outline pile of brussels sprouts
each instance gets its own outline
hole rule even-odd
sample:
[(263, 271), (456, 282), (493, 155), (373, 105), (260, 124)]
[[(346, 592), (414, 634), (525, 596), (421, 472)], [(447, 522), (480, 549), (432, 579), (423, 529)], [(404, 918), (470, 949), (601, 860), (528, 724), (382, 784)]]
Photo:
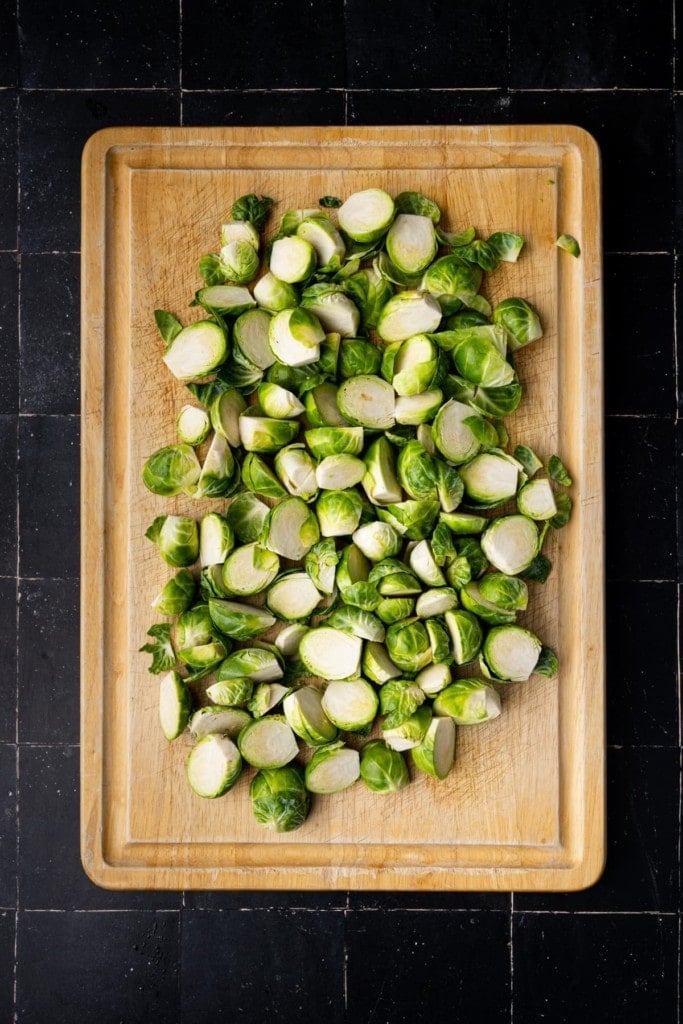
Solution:
[[(416, 191), (394, 197), (372, 187), (341, 200), (324, 196), (317, 208), (287, 211), (269, 245), (262, 274), (261, 234), (273, 200), (251, 194), (238, 199), (222, 232), (220, 252), (204, 256), (198, 265), (205, 284), (193, 298), (205, 316), (184, 327), (171, 312), (155, 311), (167, 367), (194, 397), (177, 415), (178, 441), (152, 454), (143, 468), (143, 483), (156, 494), (232, 499), (221, 514), (158, 516), (146, 534), (175, 572), (152, 603), (158, 613), (175, 619), (150, 628), (151, 672), (160, 674), (160, 718), (169, 741), (189, 729), (196, 741), (187, 761), (188, 782), (201, 797), (217, 798), (234, 786), (245, 763), (257, 769), (250, 792), (257, 821), (279, 832), (297, 828), (309, 813), (310, 793), (330, 794), (361, 782), (379, 794), (399, 790), (409, 782), (408, 755), (414, 769), (443, 780), (454, 764), (456, 728), (490, 721), (502, 711), (498, 685), (556, 672), (557, 656), (516, 619), (527, 607), (529, 581), (544, 583), (552, 566), (541, 550), (548, 530), (566, 525), (571, 509), (568, 472), (556, 455), (546, 465), (525, 445), (510, 449), (502, 419), (519, 405), (522, 389), (511, 355), (543, 334), (537, 311), (521, 297), (506, 298), (493, 309), (480, 290), (485, 273), (518, 259), (524, 239), (507, 231), (479, 240), (472, 228), (457, 235), (441, 230), (439, 206)], [(272, 644), (259, 639), (276, 625), (280, 628)], [(299, 766), (300, 744), (311, 749)]]

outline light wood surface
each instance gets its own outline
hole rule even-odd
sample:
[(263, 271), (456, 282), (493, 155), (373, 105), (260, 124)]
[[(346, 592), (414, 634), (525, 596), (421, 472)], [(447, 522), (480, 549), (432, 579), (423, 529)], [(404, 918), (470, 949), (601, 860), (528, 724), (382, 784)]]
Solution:
[[(598, 149), (589, 134), (569, 126), (467, 127), (201, 129), (107, 129), (90, 138), (83, 157), (82, 295), (82, 859), (91, 879), (110, 888), (379, 889), (578, 889), (598, 878), (604, 859), (604, 687), (601, 267)], [(545, 457), (557, 451), (573, 471), (575, 510), (570, 526), (555, 537), (547, 552), (555, 567), (546, 585), (531, 584), (526, 623), (560, 654), (561, 670), (555, 679), (536, 678), (504, 689), (502, 717), (484, 726), (458, 729), (457, 766), (444, 783), (421, 777), (395, 796), (376, 796), (359, 785), (335, 797), (318, 798), (307, 824), (294, 834), (272, 835), (253, 821), (248, 797), (249, 771), (226, 797), (211, 802), (193, 795), (184, 777), (190, 737), (167, 744), (158, 725), (158, 681), (138, 651), (155, 616), (149, 605), (170, 572), (143, 533), (154, 517), (166, 513), (199, 514), (226, 504), (156, 497), (144, 489), (139, 476), (145, 457), (174, 438), (174, 420), (188, 393), (165, 369), (152, 313), (155, 306), (173, 310), (185, 321), (201, 315), (186, 307), (198, 285), (198, 256), (214, 250), (234, 197), (251, 191), (277, 197), (279, 212), (377, 184), (394, 193), (417, 188), (439, 201), (452, 231), (474, 224), (483, 237), (499, 228), (526, 236), (523, 258), (488, 275), (484, 293), (492, 301), (518, 293), (538, 306), (545, 329), (544, 339), (519, 352), (515, 362), (525, 390), (521, 407), (507, 421), (513, 445), (523, 440)], [(580, 238), (583, 256), (576, 260), (552, 244), (562, 231)]]

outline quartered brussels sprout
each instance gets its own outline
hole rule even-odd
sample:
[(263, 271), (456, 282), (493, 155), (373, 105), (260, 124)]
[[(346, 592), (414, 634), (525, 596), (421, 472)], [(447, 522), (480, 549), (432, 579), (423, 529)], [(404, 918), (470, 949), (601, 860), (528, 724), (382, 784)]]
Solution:
[(542, 337), (543, 331), (538, 314), (532, 305), (523, 298), (513, 297), (505, 299), (497, 305), (493, 312), (494, 322), (504, 327), (507, 332), (509, 348), (514, 351)]
[(339, 264), (346, 254), (346, 247), (343, 239), (339, 232), (327, 217), (317, 215), (303, 219), (296, 229), (296, 235), (306, 240), (315, 250), (318, 266), (322, 268), (330, 266), (336, 260)]
[(301, 308), (307, 309), (316, 316), (325, 331), (337, 333), (341, 338), (354, 338), (358, 331), (360, 322), (360, 314), (352, 299), (342, 291), (340, 286), (324, 284), (318, 284), (306, 289), (302, 297)]
[(501, 712), (500, 698), (495, 689), (484, 680), (477, 678), (461, 679), (455, 681), (439, 692), (433, 703), (434, 715), (448, 716), (458, 725), (478, 724), (498, 717)]
[(159, 714), (162, 731), (167, 740), (171, 741), (177, 738), (184, 730), (188, 723), (192, 704), (190, 692), (179, 674), (174, 671), (170, 671), (160, 680), (159, 689)]
[(315, 463), (303, 444), (294, 444), (282, 448), (275, 457), (274, 464), (276, 473), (290, 495), (298, 497), (306, 501), (313, 499), (318, 494), (318, 483)]
[(426, 734), (432, 717), (432, 711), (430, 707), (424, 705), (416, 710), (411, 716), (400, 723), (389, 728), (385, 727), (382, 730), (382, 736), (387, 745), (395, 751), (405, 751), (419, 746)]
[(262, 609), (249, 605), (222, 599), (213, 599), (208, 602), (210, 616), (216, 627), (223, 633), (237, 640), (249, 640), (265, 633), (276, 621), (274, 616)]
[(326, 538), (315, 544), (306, 555), (304, 562), (305, 569), (317, 590), (326, 595), (330, 595), (334, 592), (336, 568), (341, 556), (336, 549), (334, 539)]
[(273, 383), (263, 382), (257, 387), (257, 398), (262, 410), (268, 418), (289, 419), (300, 415), (304, 410), (304, 406), (292, 392)]
[(188, 569), (182, 569), (165, 584), (161, 591), (152, 603), (154, 609), (164, 615), (178, 615), (187, 610), (193, 602), (196, 591), (196, 581)]
[(274, 453), (295, 440), (299, 431), (299, 424), (297, 420), (266, 417), (258, 414), (258, 409), (254, 414), (251, 410), (247, 410), (239, 417), (239, 427), (241, 443), (246, 452)]
[(187, 776), (189, 784), (197, 795), (210, 799), (222, 796), (236, 784), (242, 769), (242, 761), (239, 751), (230, 738), (216, 734), (209, 734), (201, 737), (190, 753), (187, 764)]
[(437, 779), (442, 780), (447, 776), (452, 769), (455, 757), (455, 751), (456, 731), (453, 719), (446, 717), (433, 717), (421, 742), (410, 750), (410, 755), (414, 765), (421, 771)]
[(401, 487), (396, 476), (395, 462), (393, 448), (389, 441), (385, 437), (380, 437), (369, 446), (364, 457), (365, 473), (362, 479), (362, 485), (370, 501), (376, 505), (386, 505), (401, 501), (402, 496)]
[(317, 361), (320, 357), (320, 346), (326, 334), (320, 322), (311, 311), (299, 307), (282, 310), (273, 316), (269, 326), (269, 343), (273, 354), (278, 361), (292, 367), (300, 367)]
[(226, 497), (232, 494), (239, 485), (240, 479), (239, 466), (226, 439), (219, 434), (215, 433), (204, 461), (194, 494), (194, 498), (209, 498)]
[(360, 455), (363, 449), (364, 435), (363, 426), (343, 426), (337, 427), (331, 426), (308, 429), (304, 433), (305, 441), (314, 457), (323, 459), (331, 455), (343, 454)]
[(283, 702), (283, 712), (288, 723), (294, 732), (310, 746), (318, 746), (329, 743), (335, 740), (338, 734), (338, 729), (329, 718), (323, 709), (323, 698), (322, 693), (316, 686), (308, 685), (295, 690), (287, 695)]

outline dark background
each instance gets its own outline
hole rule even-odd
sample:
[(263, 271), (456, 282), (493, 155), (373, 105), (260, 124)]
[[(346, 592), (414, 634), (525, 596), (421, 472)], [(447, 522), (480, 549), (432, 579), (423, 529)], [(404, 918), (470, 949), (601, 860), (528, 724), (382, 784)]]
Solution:
[[(676, 291), (680, 283), (682, 115), (683, 66), (669, 1), (549, 4), (546, 0), (419, 0), (236, 4), (215, 0), (119, 4), (94, 0), (0, 2), (0, 897), (0, 1022), (194, 1022), (234, 1018), (245, 1024), (308, 1018), (334, 1022), (615, 1022), (676, 1022), (678, 1001), (680, 756), (677, 653), (678, 590), (676, 512)], [(510, 123), (576, 123), (594, 134), (603, 153), (606, 424), (609, 853), (605, 877), (590, 890), (570, 895), (203, 893), (111, 893), (92, 887), (81, 870), (78, 852), (78, 733), (79, 167), (82, 145), (93, 131), (111, 125)]]

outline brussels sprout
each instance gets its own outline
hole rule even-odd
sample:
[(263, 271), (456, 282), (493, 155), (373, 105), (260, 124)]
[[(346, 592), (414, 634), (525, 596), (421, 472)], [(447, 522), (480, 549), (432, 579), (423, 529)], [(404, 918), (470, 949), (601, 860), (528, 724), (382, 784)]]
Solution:
[(276, 621), (275, 617), (263, 610), (249, 605), (222, 599), (213, 599), (208, 602), (210, 615), (217, 628), (223, 633), (238, 640), (248, 640), (261, 635), (269, 629)]
[(512, 297), (504, 300), (495, 307), (493, 314), (494, 322), (503, 326), (508, 334), (508, 345), (511, 350), (516, 350), (542, 337), (543, 331), (538, 314), (531, 304), (519, 297)]
[(416, 274), (425, 270), (436, 256), (438, 245), (433, 223), (430, 217), (412, 213), (399, 213), (396, 217), (388, 231), (385, 244), (388, 255), (396, 267), (401, 271), (408, 274)]
[(256, 453), (247, 453), (242, 466), (242, 482), (248, 490), (264, 496), (278, 499), (287, 496), (287, 492), (267, 464)]
[(260, 683), (255, 688), (251, 699), (248, 704), (248, 709), (255, 718), (259, 718), (265, 715), (279, 704), (290, 691), (287, 686), (276, 683)]
[(540, 640), (528, 630), (515, 625), (494, 626), (487, 634), (482, 647), (482, 656), (492, 677), (504, 681), (526, 681), (533, 672), (538, 661), (542, 646)]
[(230, 678), (219, 680), (207, 687), (206, 692), (207, 697), (217, 705), (224, 707), (232, 707), (246, 704), (252, 697), (254, 685), (253, 680), (248, 678)]
[(440, 662), (429, 665), (420, 671), (415, 678), (415, 682), (424, 692), (427, 696), (432, 696), (444, 690), (452, 682), (451, 671), (448, 665), (444, 662)]
[(400, 677), (401, 671), (391, 660), (385, 647), (382, 643), (375, 641), (370, 641), (364, 645), (362, 660), (362, 673), (373, 682), (381, 685), (391, 679)]
[(468, 513), (456, 512), (458, 513), (442, 513), (439, 518), (441, 523), (445, 524), (451, 532), (457, 535), (473, 535), (480, 534), (488, 523), (488, 519), (482, 516)]
[(352, 378), (358, 376), (377, 375), (380, 369), (382, 357), (379, 348), (364, 338), (346, 337), (341, 342), (339, 353), (339, 375), (344, 378)]
[(442, 587), (446, 585), (446, 579), (436, 563), (428, 540), (423, 540), (415, 544), (410, 553), (409, 560), (411, 568), (420, 579), (430, 587)]
[(328, 218), (318, 214), (314, 217), (307, 218), (301, 221), (296, 230), (296, 235), (306, 240), (315, 250), (318, 265), (321, 269), (327, 267), (337, 261), (337, 266), (347, 253), (343, 238)]
[(446, 577), (449, 584), (458, 591), (471, 580), (474, 574), (472, 566), (469, 559), (465, 556), (459, 556), (446, 567)]
[(347, 422), (339, 410), (337, 404), (337, 387), (330, 383), (323, 383), (305, 393), (304, 402), (307, 419), (313, 427), (336, 426), (346, 426)]
[(322, 427), (309, 429), (304, 432), (305, 441), (314, 456), (319, 459), (323, 459), (330, 455), (343, 454), (359, 455), (363, 448), (364, 432), (361, 426), (348, 426), (346, 427)]
[(248, 220), (238, 220), (221, 225), (221, 245), (226, 246), (235, 241), (248, 242), (254, 249), (257, 253), (260, 246), (260, 239), (258, 231), (252, 223)]
[(513, 383), (516, 379), (513, 367), (505, 358), (505, 350), (501, 351), (484, 332), (495, 331), (495, 327), (476, 327), (452, 333), (464, 335), (452, 348), (451, 353), (456, 372), (468, 382), (487, 388), (502, 387)]
[(370, 561), (378, 561), (398, 554), (402, 544), (400, 536), (394, 528), (388, 524), (376, 521), (365, 524), (358, 528), (353, 534), (353, 542)]
[(250, 786), (250, 793), (253, 815), (259, 823), (277, 833), (293, 831), (300, 827), (305, 821), (310, 809), (310, 799), (303, 781), (301, 769), (296, 766), (289, 765), (278, 768), (263, 769), (256, 774)]
[(396, 423), (410, 425), (422, 425), (433, 419), (443, 404), (443, 392), (439, 389), (431, 389), (416, 395), (405, 397), (398, 397), (395, 406)]
[(400, 535), (405, 537), (409, 540), (418, 540), (422, 539), (430, 534), (437, 516), (440, 510), (439, 502), (426, 499), (421, 500), (408, 500), (391, 504), (384, 508), (379, 509), (378, 514), (381, 520), (393, 526)]
[(171, 741), (177, 738), (184, 730), (188, 723), (191, 710), (191, 695), (184, 682), (177, 672), (171, 670), (161, 679), (159, 687), (159, 716), (162, 730), (167, 740)]
[(190, 753), (187, 764), (187, 776), (190, 786), (197, 795), (206, 798), (216, 798), (222, 796), (235, 785), (241, 772), (242, 762), (239, 752), (232, 740), (225, 736), (209, 734), (200, 738)]
[[(457, 545), (458, 554), (466, 559), (469, 564), (471, 570), (471, 574), (469, 578), (476, 579), (480, 577), (487, 568), (487, 558), (479, 542), (473, 537), (464, 537), (458, 540)], [(464, 581), (468, 583), (469, 579)]]
[(238, 284), (247, 284), (257, 275), (259, 268), (259, 257), (252, 241), (234, 240), (222, 246), (220, 252), (220, 263), (226, 280)]
[[(345, 591), (344, 600), (350, 603), (346, 606), (339, 607), (327, 620), (330, 627), (334, 628), (369, 641), (380, 642), (384, 640), (385, 634), (385, 627), (378, 618), (372, 614), (371, 608), (376, 607), (380, 600), (374, 587), (370, 584), (360, 582)], [(350, 592), (357, 588), (364, 588), (375, 592), (376, 598), (369, 608), (351, 605), (349, 599)]]
[(405, 787), (410, 781), (408, 770), (403, 756), (397, 751), (390, 749), (384, 741), (374, 739), (363, 747), (360, 754), (360, 776), (365, 785), (374, 792), (379, 793), (395, 792)]
[(438, 694), (433, 705), (434, 715), (449, 716), (456, 724), (463, 725), (475, 724), (494, 719), (501, 714), (501, 704), (499, 694), (481, 678), (457, 679)]
[(552, 570), (552, 563), (547, 557), (542, 554), (538, 554), (527, 568), (520, 574), (524, 579), (542, 583), (546, 582)]
[(349, 544), (341, 553), (336, 573), (336, 584), (342, 594), (350, 587), (360, 581), (367, 581), (369, 576), (370, 568), (368, 561), (358, 547), (354, 544)]
[(384, 306), (378, 319), (377, 330), (381, 338), (387, 342), (402, 341), (414, 335), (435, 331), (438, 327), (442, 316), (439, 304), (433, 297), (422, 292), (408, 289), (393, 296)]
[(311, 243), (303, 238), (295, 236), (289, 236), (282, 238), (278, 238), (273, 242), (270, 254), (269, 264), (271, 273), (280, 280), (290, 284), (294, 284), (305, 280), (310, 277), (315, 270), (317, 265), (316, 253)]
[(316, 496), (318, 492), (315, 463), (302, 444), (294, 444), (280, 450), (275, 457), (274, 463), (276, 472), (289, 494), (308, 501)]
[(422, 288), (438, 301), (443, 314), (447, 316), (460, 310), (466, 304), (464, 300), (476, 294), (481, 286), (483, 276), (480, 268), (462, 263), (457, 257), (450, 255), (442, 257), (431, 264), (426, 271), (422, 280)]
[(161, 448), (147, 459), (142, 472), (143, 483), (151, 492), (164, 496), (172, 496), (182, 493), (193, 494), (201, 473), (201, 468), (193, 448), (187, 444), (179, 444)]
[(178, 619), (174, 628), (175, 646), (179, 649), (186, 649), (207, 644), (216, 637), (216, 629), (210, 616), (208, 604), (200, 603), (182, 613)]
[(295, 497), (289, 497), (284, 499), (270, 511), (264, 523), (262, 534), (263, 545), (283, 557), (296, 561), (301, 561), (311, 548), (320, 538), (319, 526), (315, 516), (302, 499)]
[[(349, 294), (360, 311), (363, 323), (369, 328), (375, 328), (382, 309), (393, 295), (394, 290), (391, 284), (379, 273), (375, 267), (369, 267), (360, 270), (346, 279), (344, 283), (345, 291)], [(363, 372), (377, 372), (367, 370)]]
[(302, 298), (301, 306), (314, 314), (322, 325), (325, 331), (337, 333), (341, 338), (353, 338), (357, 334), (360, 323), (360, 314), (354, 303), (341, 289), (339, 285), (318, 284), (306, 290)]
[(401, 724), (411, 717), (424, 702), (426, 695), (415, 680), (399, 678), (388, 681), (380, 688), (380, 710), (382, 714), (387, 716), (384, 723), (384, 729), (391, 729)]
[(152, 603), (152, 607), (163, 615), (178, 615), (190, 607), (194, 599), (196, 591), (195, 579), (187, 569), (182, 569), (167, 582)]
[(323, 537), (345, 536), (350, 535), (357, 529), (362, 511), (362, 501), (359, 494), (354, 490), (328, 490), (321, 493), (316, 502), (316, 512), (320, 528), (320, 532)]
[(379, 377), (372, 375), (362, 375), (345, 380), (338, 389), (337, 400), (340, 410), (347, 421), (353, 424), (364, 426), (370, 429), (381, 430), (387, 429), (394, 424), (394, 414), (395, 396), (393, 387)]
[[(503, 604), (484, 596), (478, 584), (472, 581), (464, 585), (460, 592), (460, 597), (463, 607), (473, 613), (479, 618), (485, 622), (495, 625), (510, 623), (514, 622), (516, 618), (516, 610)], [(502, 577), (506, 579), (514, 580), (514, 577)], [(490, 588), (488, 592), (492, 593), (494, 589)]]
[(200, 305), (209, 312), (223, 317), (228, 316), (237, 316), (255, 305), (255, 301), (247, 288), (239, 286), (220, 284), (200, 289), (196, 294), (194, 300), (191, 305)]
[(342, 490), (350, 488), (360, 483), (365, 474), (365, 465), (360, 459), (351, 455), (341, 454), (326, 457), (318, 466), (315, 472), (315, 477), (319, 487), (326, 490)]
[(445, 622), (451, 637), (452, 650), (455, 662), (459, 665), (467, 664), (475, 659), (481, 647), (483, 636), (482, 629), (476, 616), (465, 609), (455, 609), (445, 613)]
[(305, 569), (317, 590), (328, 595), (333, 594), (335, 582), (335, 570), (341, 556), (336, 550), (334, 540), (330, 538), (322, 540), (315, 544), (307, 554), (304, 563)]
[(211, 427), (209, 415), (205, 410), (191, 405), (184, 405), (179, 412), (176, 422), (177, 433), (180, 442), (192, 446), (198, 446), (206, 439)]
[(189, 381), (204, 377), (223, 363), (227, 355), (227, 341), (224, 330), (215, 321), (203, 320), (184, 327), (174, 338), (162, 357), (167, 366), (178, 380)]
[(304, 406), (293, 393), (271, 382), (262, 382), (257, 389), (257, 397), (261, 408), (267, 417), (279, 419), (286, 419), (298, 416), (304, 412)]
[(416, 618), (407, 621), (394, 623), (387, 631), (385, 644), (392, 660), (398, 667), (407, 672), (416, 673), (432, 661), (432, 653), (429, 638), (423, 622)]
[(210, 417), (211, 423), (216, 433), (226, 439), (232, 447), (238, 447), (240, 443), (239, 426), (239, 418), (246, 408), (246, 404), (240, 392), (233, 388), (225, 388), (216, 394), (210, 405)]
[(402, 342), (393, 360), (391, 381), (396, 392), (401, 398), (420, 394), (430, 388), (438, 369), (438, 355), (436, 347), (426, 334), (416, 334)]
[(309, 627), (300, 623), (293, 623), (285, 626), (276, 637), (274, 642), (276, 647), (284, 657), (294, 657), (298, 655), (299, 644)]
[(490, 563), (501, 572), (507, 575), (516, 575), (528, 568), (538, 552), (539, 544), (538, 528), (532, 520), (523, 515), (510, 515), (497, 518), (490, 523), (482, 535), (481, 546)]
[(335, 740), (338, 734), (338, 729), (330, 720), (323, 709), (322, 696), (317, 687), (309, 685), (289, 693), (283, 701), (283, 709), (286, 720), (294, 732), (310, 746), (318, 746), (329, 743)]
[[(260, 536), (264, 521), (269, 511), (268, 507), (253, 494), (249, 492), (243, 492), (235, 497), (230, 503), (226, 516), (228, 526), (241, 543), (245, 544), (257, 540)], [(222, 558), (216, 561), (224, 561), (232, 547), (234, 542), (232, 542)], [(212, 512), (211, 516), (218, 515)]]
[(432, 716), (431, 708), (423, 705), (410, 717), (398, 725), (391, 728), (383, 728), (382, 736), (387, 745), (394, 750), (403, 751), (416, 747), (421, 743), (427, 732)]
[(420, 618), (429, 618), (433, 616), (440, 615), (458, 606), (458, 599), (454, 590), (449, 587), (441, 587), (434, 589), (430, 589), (422, 593), (418, 598), (415, 605), (415, 614)]
[(227, 497), (239, 486), (240, 478), (239, 466), (226, 439), (215, 432), (203, 464), (194, 497), (199, 498), (208, 498)]
[(417, 440), (412, 440), (405, 445), (399, 453), (396, 465), (398, 480), (404, 491), (413, 499), (437, 498), (436, 477), (437, 470), (435, 461)]
[(406, 597), (402, 598), (389, 597), (382, 600), (376, 609), (376, 614), (381, 621), (387, 625), (398, 623), (412, 616), (415, 606), (414, 600)]
[(278, 768), (287, 765), (299, 752), (294, 732), (283, 716), (274, 715), (254, 720), (246, 725), (238, 737), (238, 746), (243, 759), (255, 768)]
[(192, 565), (197, 559), (199, 555), (199, 533), (196, 521), (192, 518), (180, 516), (162, 516), (156, 518), (145, 534), (147, 538), (156, 544), (162, 557), (167, 564), (177, 567), (186, 567)]
[(230, 596), (224, 587), (222, 573), (223, 565), (218, 563), (204, 567), (201, 571), (199, 578), (199, 589), (202, 600), (207, 601), (213, 597), (223, 598)]
[(228, 556), (223, 566), (222, 577), (227, 596), (250, 596), (261, 592), (269, 586), (277, 576), (280, 567), (278, 555), (261, 547), (256, 541), (236, 549)]
[(553, 491), (548, 480), (544, 478), (540, 478), (529, 481), (521, 487), (517, 495), (517, 505), (519, 512), (536, 521), (542, 521), (551, 519), (556, 515), (558, 510)]
[(255, 414), (249, 409), (239, 417), (240, 436), (242, 445), (246, 451), (251, 452), (274, 453), (294, 441), (299, 431), (299, 423), (295, 420), (270, 418), (258, 415), (258, 409)]
[(425, 625), (429, 639), (432, 655), (432, 659), (435, 664), (451, 664), (453, 660), (448, 634), (444, 628), (437, 619), (432, 618), (425, 620)]
[(534, 669), (534, 673), (548, 677), (554, 676), (557, 672), (559, 668), (559, 661), (554, 651), (550, 647), (542, 646), (537, 663)]
[(303, 221), (315, 217), (319, 217), (324, 219), (328, 219), (326, 214), (316, 207), (289, 210), (285, 212), (281, 219), (277, 234), (277, 238), (295, 234), (298, 227)]
[(411, 758), (416, 768), (425, 773), (437, 779), (442, 780), (448, 775), (453, 766), (455, 755), (456, 730), (452, 718), (434, 717), (430, 722), (429, 726), (420, 744), (411, 749)]
[(466, 327), (482, 326), (489, 323), (489, 318), (476, 310), (466, 309), (448, 317), (444, 324), (447, 331), (457, 330)]
[(259, 306), (269, 312), (279, 312), (286, 309), (296, 307), (299, 301), (299, 294), (294, 286), (275, 277), (273, 273), (269, 271), (257, 282), (253, 289), (253, 296)]
[(340, 742), (336, 742), (316, 751), (307, 766), (305, 772), (306, 785), (310, 792), (321, 794), (330, 794), (339, 792), (354, 784), (360, 776), (360, 756), (358, 751), (346, 747)]
[(400, 502), (402, 495), (401, 488), (396, 477), (392, 445), (383, 437), (374, 441), (368, 448), (364, 457), (365, 473), (362, 479), (362, 485), (370, 501), (374, 504), (388, 504)]
[(578, 258), (581, 252), (579, 243), (572, 235), (566, 234), (561, 234), (556, 240), (555, 245), (573, 256)]
[(266, 597), (266, 606), (281, 619), (292, 620), (307, 619), (321, 601), (321, 595), (306, 572), (293, 572), (284, 575), (270, 587)]
[(359, 731), (372, 724), (377, 713), (379, 705), (379, 700), (376, 692), (372, 685), (362, 678), (354, 678), (329, 682), (322, 699), (322, 706), (327, 716), (338, 728), (348, 732)]
[(499, 455), (493, 452), (485, 452), (477, 455), (467, 463), (459, 467), (459, 473), (464, 485), (466, 497), (484, 508), (507, 501), (516, 494), (519, 480), (519, 471), (516, 464), (503, 454)]
[(281, 310), (271, 318), (269, 329), (269, 342), (271, 349), (277, 360), (291, 367), (300, 367), (317, 361), (320, 356), (320, 345), (326, 335), (319, 320), (309, 311), (300, 307)]
[(433, 439), (438, 450), (452, 463), (459, 464), (466, 462), (478, 453), (480, 445), (471, 427), (466, 421), (472, 418), (472, 411), (470, 407), (460, 402), (451, 399), (440, 409), (435, 418), (432, 428)]
[(206, 735), (214, 734), (225, 735), (233, 741), (244, 726), (250, 719), (250, 715), (242, 709), (212, 705), (200, 708), (193, 714), (189, 722), (189, 729), (193, 736), (198, 739)]
[(374, 242), (384, 235), (392, 222), (395, 212), (394, 201), (386, 192), (378, 188), (372, 188), (351, 194), (338, 210), (338, 219), (341, 229), (351, 238), (359, 242)]
[(324, 679), (337, 680), (347, 679), (357, 674), (360, 664), (362, 641), (358, 638), (332, 628), (323, 626), (310, 630), (302, 637), (299, 648), (299, 655), (302, 662), (311, 673)]

